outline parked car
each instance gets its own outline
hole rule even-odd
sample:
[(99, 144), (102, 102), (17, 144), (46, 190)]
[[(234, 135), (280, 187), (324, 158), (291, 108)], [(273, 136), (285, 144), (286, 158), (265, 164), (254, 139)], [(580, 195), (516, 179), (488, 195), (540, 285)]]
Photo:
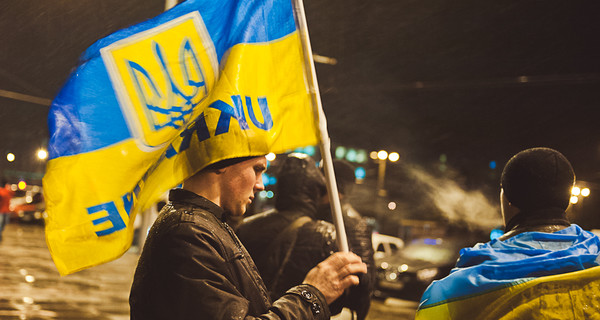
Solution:
[(41, 192), (36, 193), (26, 192), (28, 193), (18, 194), (10, 200), (11, 219), (19, 222), (26, 223), (44, 224), (45, 219), (47, 215), (45, 209), (45, 203)]
[(376, 233), (372, 233), (372, 241), (374, 252), (374, 257), (375, 261), (391, 255), (395, 253), (400, 249), (404, 247), (404, 241), (399, 238), (387, 235)]
[(456, 263), (460, 249), (474, 245), (475, 242), (458, 238), (436, 239), (424, 238), (414, 240), (396, 253), (381, 259), (376, 260), (376, 267), (377, 279), (375, 296), (380, 298), (393, 297), (415, 301), (419, 301), (424, 291), (432, 281), (443, 278), (448, 275)]

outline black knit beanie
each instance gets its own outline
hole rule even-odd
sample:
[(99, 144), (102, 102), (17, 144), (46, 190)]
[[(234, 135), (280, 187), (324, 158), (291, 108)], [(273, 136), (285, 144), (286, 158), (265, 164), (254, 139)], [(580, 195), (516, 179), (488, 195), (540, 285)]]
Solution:
[(508, 200), (515, 206), (522, 210), (543, 209), (553, 207), (564, 209), (568, 207), (572, 189), (575, 179), (575, 175), (571, 165), (564, 155), (553, 149), (540, 147), (527, 149), (518, 153), (511, 158), (504, 168), (501, 178), (501, 185)]

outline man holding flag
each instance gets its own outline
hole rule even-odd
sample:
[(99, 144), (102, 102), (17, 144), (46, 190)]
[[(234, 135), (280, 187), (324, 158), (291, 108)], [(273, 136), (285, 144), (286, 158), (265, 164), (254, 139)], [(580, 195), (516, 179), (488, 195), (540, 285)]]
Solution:
[[(48, 120), (50, 132), (50, 156), (44, 181), (44, 191), (47, 204), (46, 239), (58, 271), (65, 275), (115, 259), (127, 251), (131, 243), (135, 216), (153, 205), (165, 192), (183, 182), (183, 188), (171, 191), (170, 199), (153, 228), (140, 260), (131, 294), (131, 311), (133, 319), (210, 319), (256, 317), (295, 319), (326, 319), (329, 315), (328, 304), (359, 279), (353, 274), (366, 272), (366, 268), (357, 256), (350, 253), (336, 253), (311, 270), (302, 285), (293, 288), (280, 299), (272, 303), (249, 255), (222, 219), (226, 214), (243, 215), (255, 192), (263, 189), (261, 173), (266, 169), (265, 153), (281, 153), (303, 146), (321, 143), (323, 157), (330, 159), (329, 143), (318, 91), (301, 1), (277, 0), (187, 0), (155, 18), (111, 34), (90, 46), (82, 56), (80, 63), (52, 104)], [(342, 228), (339, 239), (346, 239)]]
[(326, 259), (308, 273), (303, 283), (290, 289), (280, 298), (272, 303), (265, 286), (252, 259), (231, 228), (224, 222), (227, 215), (243, 215), (254, 197), (254, 193), (263, 190), (262, 176), (267, 164), (264, 156), (228, 159), (209, 166), (185, 181), (182, 189), (171, 190), (168, 204), (164, 207), (149, 234), (136, 271), (130, 297), (131, 319), (247, 319), (251, 317), (274, 319), (327, 319), (331, 316), (327, 305), (340, 296), (346, 288), (359, 282), (356, 273), (366, 273), (366, 266), (355, 254), (338, 252)]

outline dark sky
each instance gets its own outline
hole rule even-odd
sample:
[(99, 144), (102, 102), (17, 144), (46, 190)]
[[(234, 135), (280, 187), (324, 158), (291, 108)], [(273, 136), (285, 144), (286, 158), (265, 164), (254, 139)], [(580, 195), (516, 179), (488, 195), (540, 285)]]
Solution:
[[(572, 162), (579, 177), (588, 180), (599, 179), (600, 149), (599, 103), (600, 67), (600, 25), (597, 20), (600, 12), (600, 3), (592, 1), (500, 1), (326, 0), (307, 0), (305, 4), (313, 52), (338, 59), (336, 65), (317, 65), (322, 99), (333, 144), (369, 149), (385, 149), (399, 151), (404, 161), (423, 165), (436, 163), (441, 153), (447, 155), (449, 165), (476, 181), (492, 159), (502, 166), (511, 155), (526, 147), (547, 146), (561, 150)], [(117, 30), (161, 13), (165, 2), (154, 0), (50, 1), (28, 0), (3, 0), (0, 4), (0, 90), (20, 93), (50, 100), (58, 92), (82, 52), (96, 40)], [(7, 164), (3, 154), (9, 150), (24, 157), (47, 142), (46, 106), (0, 97), (1, 170), (41, 171), (32, 165)]]

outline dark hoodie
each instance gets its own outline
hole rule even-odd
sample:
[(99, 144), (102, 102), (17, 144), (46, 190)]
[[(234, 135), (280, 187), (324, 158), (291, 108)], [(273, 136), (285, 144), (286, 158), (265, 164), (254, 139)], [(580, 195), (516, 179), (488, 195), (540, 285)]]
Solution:
[[(333, 225), (324, 221), (315, 220), (319, 200), (326, 192), (325, 182), (314, 161), (309, 157), (298, 154), (291, 154), (284, 161), (280, 168), (277, 176), (276, 209), (254, 215), (243, 220), (236, 233), (254, 260), (264, 281), (268, 288), (272, 297), (280, 296), (297, 283), (301, 283), (308, 271), (331, 254), (336, 251), (335, 240), (335, 229)], [(295, 243), (287, 263), (275, 286), (273, 282), (292, 240), (286, 238), (272, 246), (273, 239), (289, 225), (302, 216), (310, 217), (310, 221), (299, 227)]]
[[(302, 283), (308, 271), (337, 250), (335, 239), (335, 227), (329, 222), (317, 219), (317, 212), (320, 200), (326, 193), (325, 179), (312, 158), (302, 154), (290, 154), (283, 161), (277, 175), (277, 184), (275, 209), (246, 218), (240, 225), (236, 233), (252, 257), (272, 297), (279, 297), (291, 287)], [(330, 307), (332, 314), (339, 313), (343, 305), (357, 311), (356, 299), (350, 297), (362, 296), (360, 301), (368, 300), (360, 304), (367, 304), (361, 308), (367, 310), (370, 299), (369, 292), (353, 292), (348, 296), (343, 296)], [(279, 234), (298, 219), (304, 216), (311, 218), (297, 229), (297, 235), (294, 240), (292, 233), (277, 240)], [(288, 250), (292, 245), (291, 253), (279, 277), (276, 276), (282, 265)]]

